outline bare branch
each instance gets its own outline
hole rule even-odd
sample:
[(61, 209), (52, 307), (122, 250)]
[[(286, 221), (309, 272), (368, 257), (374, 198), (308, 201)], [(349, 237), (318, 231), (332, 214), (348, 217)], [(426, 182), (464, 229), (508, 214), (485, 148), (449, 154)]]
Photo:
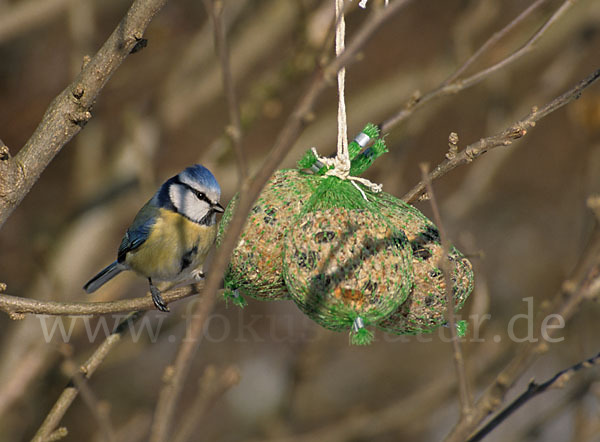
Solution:
[[(515, 356), (488, 387), (480, 399), (476, 402), (470, 415), (462, 418), (448, 436), (447, 441), (461, 441), (466, 440), (487, 416), (501, 405), (506, 393), (534, 361), (549, 349), (548, 340), (544, 339), (534, 339), (534, 341), (523, 344)], [(565, 281), (562, 286), (563, 290), (558, 292), (553, 303), (554, 307), (550, 307), (540, 314), (540, 321), (550, 313), (562, 318), (566, 322), (574, 315), (583, 301), (598, 296), (600, 292), (600, 229), (597, 224), (583, 257), (574, 271), (572, 279)], [(549, 326), (546, 335), (552, 337), (557, 329)], [(540, 323), (533, 329), (540, 330)]]
[(56, 430), (52, 432), (49, 436), (44, 439), (44, 442), (53, 442), (61, 440), (67, 436), (68, 435), (68, 431), (66, 427), (61, 427)]
[[(406, 429), (412, 425), (428, 425), (428, 420), (418, 418), (431, 413), (431, 403), (439, 403), (443, 404), (452, 399), (456, 391), (456, 385), (453, 381), (455, 374), (445, 371), (427, 385), (417, 388), (411, 393), (407, 395), (401, 395), (391, 402), (377, 409), (371, 409), (365, 410), (359, 414), (350, 412), (345, 416), (319, 428), (305, 433), (283, 437), (268, 438), (268, 442), (311, 442), (315, 441), (342, 442), (355, 439), (372, 440), (382, 434), (393, 434)], [(494, 346), (488, 346), (470, 361), (474, 368), (472, 375), (475, 381), (481, 380), (497, 364), (505, 358), (509, 350), (506, 345), (499, 344), (501, 348)]]
[(464, 72), (487, 51), (510, 32), (513, 29), (547, 1), (548, 0), (537, 0), (510, 22), (502, 29), (491, 36), (472, 56), (449, 77), (441, 85), (445, 86), (453, 82)]
[[(72, 302), (44, 301), (1, 294), (0, 297), (0, 310), (6, 312), (14, 319), (22, 319), (24, 314), (58, 315), (63, 316), (96, 315), (115, 313), (128, 313), (134, 311), (140, 311), (153, 310), (157, 307), (155, 307), (150, 296), (104, 302)], [(163, 298), (166, 304), (200, 293), (202, 284), (195, 284), (163, 292)]]
[(229, 48), (227, 43), (222, 11), (223, 11), (223, 4), (221, 0), (203, 0), (204, 4), (212, 23), (213, 27), (215, 50), (220, 60), (223, 85), (227, 100), (231, 124), (228, 128), (227, 132), (231, 139), (236, 156), (238, 169), (239, 183), (244, 182), (248, 174), (242, 140), (242, 126), (239, 106), (232, 75), (231, 70)]
[(82, 374), (79, 369), (68, 354), (64, 363), (65, 365), (65, 369), (70, 375), (72, 381), (76, 389), (78, 389), (81, 394), (83, 400), (92, 414), (97, 423), (102, 435), (106, 442), (116, 442), (115, 433), (108, 414), (108, 411), (100, 402), (89, 385), (86, 378)]
[(453, 268), (448, 259), (450, 248), (448, 237), (442, 222), (440, 213), (428, 172), (428, 165), (421, 163), (421, 168), (422, 178), (425, 184), (434, 216), (434, 220), (437, 225), (440, 235), (442, 246), (442, 257), (440, 265), (444, 273), (446, 304), (446, 316), (448, 325), (450, 329), (451, 339), (453, 350), (453, 359), (458, 380), (458, 388), (460, 400), (462, 416), (468, 416), (472, 408), (472, 396), (466, 372), (463, 354), (456, 327), (455, 304), (452, 279)]
[(188, 407), (186, 412), (178, 426), (178, 430), (172, 442), (185, 442), (191, 440), (195, 430), (198, 428), (202, 418), (210, 406), (212, 406), (222, 395), (239, 382), (240, 378), (239, 370), (233, 366), (228, 367), (218, 375), (214, 366), (210, 366), (205, 369), (199, 383), (199, 390), (196, 394), (196, 398), (192, 405)]
[[(586, 408), (586, 395), (594, 396), (594, 373), (587, 376), (580, 376), (578, 380), (574, 382), (574, 385), (559, 398), (552, 400), (552, 405), (545, 409), (541, 410), (533, 416), (529, 415), (524, 428), (519, 430), (512, 440), (525, 440), (530, 439), (532, 434), (538, 433), (548, 426), (551, 426), (554, 421), (563, 417), (566, 410)], [(575, 418), (573, 434), (570, 441), (577, 442), (585, 442), (593, 440), (593, 435), (600, 434), (598, 431), (587, 433), (591, 428), (591, 422), (599, 420), (590, 415), (590, 419)]]
[[(80, 373), (85, 379), (89, 379), (108, 354), (120, 341), (124, 332), (128, 329), (128, 324), (132, 323), (143, 316), (144, 312), (134, 312), (129, 314), (105, 340), (90, 357), (79, 369)], [(71, 380), (56, 402), (33, 438), (31, 442), (42, 442), (48, 439), (62, 419), (64, 415), (75, 399), (80, 391), (73, 380)]]
[(481, 440), (492, 431), (512, 414), (531, 399), (540, 394), (552, 388), (562, 388), (572, 377), (578, 371), (600, 365), (600, 352), (597, 355), (574, 365), (569, 368), (560, 371), (543, 383), (539, 384), (534, 381), (530, 382), (527, 389), (520, 395), (509, 405), (490, 421), (474, 435), (467, 440), (470, 442), (476, 442)]
[[(530, 113), (522, 119), (517, 121), (510, 127), (496, 134), (478, 141), (468, 146), (457, 154), (454, 158), (446, 159), (441, 163), (428, 175), (430, 180), (434, 180), (444, 175), (458, 166), (472, 162), (476, 158), (493, 149), (500, 146), (507, 146), (511, 145), (513, 141), (523, 137), (528, 133), (529, 129), (534, 127), (539, 120), (569, 103), (578, 98), (585, 89), (600, 77), (600, 68), (569, 90), (545, 105), (541, 108), (534, 107)], [(402, 197), (405, 201), (410, 202), (417, 200), (423, 193), (426, 187), (424, 181), (421, 181)]]
[(205, 297), (193, 314), (188, 329), (187, 338), (183, 340), (173, 364), (166, 367), (164, 376), (165, 384), (161, 390), (155, 411), (150, 440), (151, 442), (164, 441), (168, 440), (171, 432), (171, 426), (175, 411), (175, 408), (181, 394), (185, 380), (189, 372), (191, 366), (191, 362), (200, 341), (200, 336), (204, 327), (204, 324), (216, 301), (216, 293), (214, 290), (209, 296)]
[(32, 136), (14, 158), (0, 161), (0, 228), (33, 186), (43, 171), (65, 144), (78, 133), (92, 116), (90, 111), (99, 93), (112, 75), (142, 37), (144, 31), (152, 18), (165, 4), (167, 0), (136, 0), (122, 20), (98, 52), (84, 67), (76, 79), (56, 97), (48, 108), (42, 120)]
[(549, 27), (553, 24), (574, 4), (574, 0), (566, 0), (544, 24), (540, 28), (524, 45), (515, 52), (509, 56), (497, 63), (464, 80), (460, 80), (457, 82), (461, 89), (476, 84), (489, 75), (507, 65), (512, 63), (525, 54), (532, 50), (534, 45), (541, 37)]
[[(392, 128), (409, 117), (417, 109), (426, 103), (435, 98), (457, 93), (478, 83), (488, 76), (504, 67), (514, 62), (534, 48), (534, 44), (547, 30), (556, 21), (572, 6), (573, 0), (566, 0), (561, 6), (523, 46), (513, 53), (499, 62), (463, 80), (455, 80), (451, 82), (445, 81), (437, 88), (422, 96), (417, 93), (407, 102), (401, 110), (387, 119), (380, 125), (383, 132), (387, 132)], [(539, 6), (540, 5), (534, 4), (486, 42), (466, 63), (457, 70), (459, 74), (465, 70), (475, 59), (480, 57), (483, 52), (487, 50), (500, 38), (505, 34), (527, 15), (531, 12), (531, 8)], [(458, 75), (456, 72), (450, 76), (450, 80), (455, 79)]]

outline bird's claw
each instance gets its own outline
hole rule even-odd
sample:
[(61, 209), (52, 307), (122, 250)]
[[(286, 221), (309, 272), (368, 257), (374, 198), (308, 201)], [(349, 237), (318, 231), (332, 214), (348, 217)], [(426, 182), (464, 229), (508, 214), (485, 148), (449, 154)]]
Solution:
[(160, 311), (164, 312), (168, 312), (170, 311), (168, 307), (165, 303), (162, 297), (159, 289), (152, 284), (151, 283), (150, 288), (153, 302), (156, 308)]

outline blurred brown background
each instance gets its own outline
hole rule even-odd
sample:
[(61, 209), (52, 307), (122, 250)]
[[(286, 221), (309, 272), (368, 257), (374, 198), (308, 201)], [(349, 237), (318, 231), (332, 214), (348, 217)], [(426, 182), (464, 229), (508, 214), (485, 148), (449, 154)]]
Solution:
[[(234, 154), (224, 131), (229, 122), (211, 30), (201, 1), (172, 1), (154, 18), (146, 34), (148, 47), (128, 58), (101, 94), (85, 129), (62, 150), (0, 232), (0, 278), (12, 295), (55, 300), (103, 300), (143, 295), (148, 285), (131, 274), (118, 277), (90, 299), (80, 288), (86, 280), (113, 258), (127, 224), (160, 183), (194, 161), (211, 168), (221, 185), (226, 204), (238, 185)], [(349, 347), (347, 335), (324, 331), (301, 314), (291, 302), (251, 302), (243, 311), (220, 302), (210, 320), (179, 410), (183, 413), (198, 393), (197, 381), (207, 366), (238, 366), (242, 382), (217, 400), (198, 421), (197, 440), (262, 440), (303, 433), (310, 440), (439, 441), (457, 421), (459, 408), (447, 329), (421, 338), (376, 334), (376, 343), (364, 348)], [(517, 348), (508, 335), (511, 317), (529, 312), (524, 298), (531, 297), (534, 312), (553, 297), (576, 264), (591, 231), (594, 219), (585, 204), (588, 195), (600, 192), (600, 88), (595, 84), (577, 101), (543, 119), (523, 140), (496, 150), (434, 183), (446, 228), (461, 251), (470, 256), (476, 270), (476, 287), (461, 316), (490, 314), (474, 340), (473, 327), (464, 344), (468, 374), (478, 395)], [(419, 162), (440, 163), (445, 155), (449, 132), (458, 132), (461, 147), (499, 131), (526, 114), (533, 105), (543, 105), (600, 66), (600, 1), (580, 0), (545, 35), (531, 53), (472, 88), (428, 104), (386, 136), (390, 152), (369, 169), (368, 177), (400, 197), (420, 179)], [(379, 30), (347, 73), (347, 102), (350, 136), (359, 132), (367, 121), (378, 123), (401, 108), (415, 90), (427, 92), (446, 78), (488, 38), (532, 3), (524, 0), (422, 0), (411, 4)], [(302, 0), (232, 0), (224, 2), (233, 73), (242, 107), (245, 149), (251, 170), (257, 169), (311, 76), (332, 15), (333, 2)], [(86, 54), (94, 54), (131, 4), (121, 0), (49, 0), (34, 10), (34, 20), (7, 25), (22, 1), (0, 0), (0, 34), (0, 138), (16, 153), (32, 133), (53, 97), (71, 81)], [(74, 326), (67, 350), (58, 331), (47, 343), (42, 323), (51, 329), (54, 319), (31, 316), (19, 322), (0, 314), (0, 441), (29, 440), (68, 381), (64, 368), (65, 350), (79, 364), (101, 343), (102, 331), (91, 343), (82, 318), (64, 319), (64, 327)], [(166, 364), (172, 361), (194, 299), (173, 304), (170, 316), (151, 313), (145, 324), (160, 332), (154, 340), (144, 331), (138, 340), (129, 336), (108, 358), (89, 383), (108, 410), (119, 440), (145, 440)], [(533, 400), (486, 440), (600, 441), (600, 373), (597, 368), (580, 373), (565, 387)], [(512, 393), (521, 392), (531, 377), (541, 380), (600, 351), (600, 305), (589, 300), (558, 336), (565, 337), (533, 366)], [(314, 118), (282, 166), (292, 166), (304, 150), (315, 145), (322, 154), (335, 151), (337, 97), (333, 87), (320, 100)], [(518, 48), (562, 2), (551, 1), (498, 44), (469, 73), (499, 60)], [(79, 397), (63, 419), (71, 441), (102, 440), (89, 410)], [(347, 17), (347, 42), (370, 12), (353, 7)], [(345, 422), (367, 417), (363, 430), (344, 435)], [(516, 337), (527, 336), (526, 320), (516, 320)], [(427, 201), (416, 206), (431, 216)], [(95, 331), (97, 317), (87, 323)], [(116, 319), (105, 317), (110, 329)], [(325, 428), (333, 434), (314, 433)]]

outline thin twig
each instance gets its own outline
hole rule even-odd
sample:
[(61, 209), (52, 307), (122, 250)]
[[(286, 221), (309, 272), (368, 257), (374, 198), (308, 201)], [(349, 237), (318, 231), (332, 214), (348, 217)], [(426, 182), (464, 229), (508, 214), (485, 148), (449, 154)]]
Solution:
[[(3, 294), (0, 294), (0, 311), (4, 311), (14, 319), (22, 319), (25, 314), (34, 314), (63, 316), (96, 315), (116, 313), (128, 313), (134, 311), (143, 311), (156, 309), (150, 296), (146, 296), (137, 298), (102, 302), (74, 302), (42, 301)], [(166, 304), (200, 293), (202, 285), (201, 283), (165, 291), (163, 294), (163, 298)]]
[(74, 362), (70, 357), (65, 360), (65, 369), (70, 375), (75, 388), (79, 391), (83, 400), (92, 414), (97, 423), (103, 437), (106, 442), (116, 442), (115, 433), (108, 414), (106, 408), (102, 406), (94, 393), (90, 387), (86, 379), (82, 374)]
[(569, 368), (560, 371), (543, 383), (539, 384), (534, 381), (530, 382), (527, 389), (510, 404), (484, 426), (468, 439), (469, 442), (476, 442), (481, 440), (522, 406), (534, 397), (552, 388), (562, 388), (571, 378), (575, 373), (583, 369), (591, 368), (596, 365), (600, 365), (600, 352), (597, 355), (586, 360), (578, 363)]
[(245, 181), (240, 191), (240, 196), (236, 211), (220, 246), (215, 255), (210, 273), (207, 278), (204, 291), (206, 295), (198, 306), (189, 328), (186, 340), (182, 341), (173, 365), (170, 369), (173, 374), (163, 388), (156, 407), (151, 442), (163, 442), (168, 439), (176, 406), (191, 365), (191, 360), (199, 344), (205, 321), (216, 301), (216, 295), (224, 272), (250, 209), (271, 175), (297, 139), (318, 98), (341, 67), (347, 65), (353, 60), (360, 49), (382, 24), (412, 0), (397, 0), (384, 10), (373, 13), (341, 55), (337, 57), (325, 68), (317, 73), (306, 91), (286, 121), (263, 165), (253, 177)]
[[(345, 416), (328, 423), (321, 427), (308, 432), (284, 437), (267, 438), (267, 442), (311, 442), (315, 441), (342, 442), (350, 440), (373, 440), (383, 434), (398, 434), (398, 431), (404, 431), (413, 425), (428, 425), (428, 420), (421, 417), (431, 413), (431, 403), (444, 404), (456, 394), (455, 374), (445, 370), (428, 384), (416, 388), (412, 393), (400, 395), (389, 403), (377, 408), (366, 409), (359, 413), (348, 412)], [(472, 377), (475, 382), (481, 381), (483, 377), (501, 361), (505, 360), (510, 350), (506, 344), (499, 344), (501, 348), (495, 346), (487, 346), (469, 361), (473, 369)]]
[[(144, 315), (144, 312), (133, 312), (128, 315), (104, 341), (80, 368), (80, 373), (85, 379), (90, 379), (99, 365), (103, 362), (107, 355), (121, 339), (125, 331), (129, 329), (129, 325)], [(58, 399), (46, 417), (31, 442), (42, 442), (48, 439), (49, 435), (53, 432), (62, 419), (64, 415), (77, 396), (79, 391), (73, 380), (71, 380)]]
[(238, 168), (238, 175), (239, 183), (244, 182), (248, 175), (247, 165), (244, 152), (242, 140), (243, 133), (239, 105), (231, 70), (230, 56), (223, 19), (223, 2), (220, 0), (203, 0), (204, 4), (213, 26), (214, 40), (215, 50), (220, 62), (223, 85), (227, 101), (231, 125), (228, 128), (227, 132), (232, 141)]
[(513, 29), (542, 5), (549, 0), (537, 0), (522, 12), (514, 19), (509, 22), (505, 27), (491, 36), (473, 55), (450, 76), (442, 84), (443, 87), (453, 82), (464, 72), (487, 51), (508, 34)]
[[(456, 442), (466, 440), (488, 415), (501, 405), (506, 393), (539, 356), (548, 350), (550, 341), (543, 338), (535, 338), (530, 342), (523, 343), (515, 356), (488, 387), (484, 393), (474, 405), (472, 412), (468, 417), (462, 417), (446, 439), (447, 442)], [(558, 292), (553, 303), (554, 307), (548, 308), (539, 315), (540, 321), (548, 317), (550, 313), (561, 318), (566, 323), (577, 311), (579, 306), (584, 300), (594, 298), (600, 294), (600, 229), (597, 224), (582, 258), (573, 272), (573, 277), (562, 284), (563, 289)], [(551, 338), (562, 328), (548, 327), (546, 334)], [(538, 324), (532, 329), (540, 330), (542, 324)]]
[(173, 364), (166, 367), (163, 379), (165, 383), (161, 390), (154, 414), (150, 442), (160, 442), (169, 440), (173, 418), (174, 418), (176, 405), (183, 390), (184, 383), (190, 370), (192, 360), (199, 343), (206, 319), (210, 313), (216, 301), (216, 291), (206, 292), (209, 296), (204, 297), (199, 306), (192, 315), (186, 335), (179, 348)]
[(44, 440), (44, 442), (53, 442), (61, 440), (67, 436), (68, 435), (68, 431), (66, 427), (60, 427), (54, 431), (47, 437)]
[(5, 161), (0, 161), (0, 228), (33, 186), (43, 171), (68, 141), (72, 139), (92, 117), (91, 109), (98, 95), (113, 74), (143, 36), (144, 31), (153, 17), (165, 4), (167, 0), (136, 0), (108, 39), (96, 54), (83, 68), (79, 75), (52, 102), (34, 133), (24, 146), (19, 150), (16, 156)]
[[(564, 418), (565, 411), (580, 407), (586, 408), (586, 395), (593, 396), (594, 374), (591, 375), (579, 380), (563, 395), (555, 400), (553, 398), (551, 406), (545, 407), (538, 412), (535, 416), (528, 414), (526, 421), (517, 431), (512, 431), (511, 440), (516, 440), (523, 441), (532, 439), (531, 435), (538, 434), (550, 426), (558, 419)], [(585, 427), (577, 417), (574, 417), (574, 430), (570, 439), (571, 442), (588, 442), (594, 439), (591, 436), (587, 437), (581, 437), (577, 433), (583, 434)]]
[(533, 46), (546, 31), (553, 24), (574, 4), (574, 0), (566, 0), (544, 24), (540, 28), (522, 47), (508, 57), (493, 65), (475, 74), (464, 80), (459, 81), (461, 88), (468, 87), (477, 83), (492, 73), (513, 62), (533, 49)]
[[(482, 70), (463, 80), (455, 80), (450, 83), (444, 82), (437, 88), (421, 96), (417, 93), (406, 103), (402, 109), (384, 121), (380, 126), (382, 131), (386, 132), (410, 116), (414, 111), (433, 99), (448, 95), (457, 93), (478, 83), (491, 74), (513, 63), (531, 50), (535, 42), (540, 39), (550, 26), (560, 18), (573, 5), (573, 0), (566, 0), (544, 24), (533, 35), (527, 42), (516, 51), (496, 64)], [(488, 45), (488, 41), (476, 52), (477, 58), (483, 53), (482, 48), (486, 46), (485, 50), (489, 49), (495, 41)], [(505, 28), (498, 32), (501, 36), (507, 32), (507, 28), (511, 29), (515, 25), (512, 21)], [(514, 20), (521, 21), (523, 14), (531, 12), (529, 8)], [(463, 66), (462, 65), (457, 71), (464, 71)], [(452, 74), (449, 78), (454, 78), (456, 74)], [(469, 60), (464, 64), (472, 62)]]
[(429, 168), (427, 164), (420, 165), (422, 175), (427, 191), (434, 216), (434, 220), (438, 227), (442, 245), (442, 258), (439, 264), (443, 271), (445, 284), (446, 308), (446, 316), (448, 325), (450, 329), (451, 338), (453, 349), (453, 358), (458, 382), (458, 386), (461, 408), (461, 415), (466, 416), (471, 412), (472, 406), (472, 398), (471, 391), (466, 373), (464, 359), (456, 327), (455, 305), (453, 287), (451, 275), (452, 275), (453, 269), (448, 259), (448, 255), (450, 250), (450, 243), (443, 224), (429, 175)]
[(182, 418), (177, 426), (178, 430), (175, 436), (173, 437), (172, 442), (186, 442), (192, 439), (194, 433), (201, 423), (202, 418), (209, 408), (224, 394), (232, 387), (238, 383), (240, 379), (240, 372), (236, 367), (232, 366), (228, 367), (218, 375), (214, 366), (210, 366), (205, 369), (199, 383), (199, 390), (193, 403), (187, 409), (185, 414)]
[[(472, 162), (476, 158), (493, 149), (500, 146), (507, 146), (511, 145), (513, 141), (523, 137), (529, 132), (529, 129), (534, 127), (539, 120), (569, 103), (578, 98), (585, 89), (600, 77), (600, 68), (569, 90), (540, 108), (534, 107), (529, 114), (514, 123), (508, 128), (496, 134), (471, 144), (461, 151), (454, 157), (450, 159), (446, 159), (427, 175), (432, 181), (444, 175), (458, 166)], [(422, 180), (402, 197), (405, 201), (410, 202), (417, 200), (424, 192), (426, 183)]]

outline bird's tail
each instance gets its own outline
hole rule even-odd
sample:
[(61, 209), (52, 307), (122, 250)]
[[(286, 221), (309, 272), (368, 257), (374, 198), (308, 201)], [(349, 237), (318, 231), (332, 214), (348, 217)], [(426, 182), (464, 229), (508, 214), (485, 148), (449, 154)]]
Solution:
[(115, 261), (102, 270), (85, 284), (83, 288), (87, 293), (91, 293), (96, 291), (100, 287), (107, 282), (113, 278), (121, 272), (127, 268), (121, 264)]

